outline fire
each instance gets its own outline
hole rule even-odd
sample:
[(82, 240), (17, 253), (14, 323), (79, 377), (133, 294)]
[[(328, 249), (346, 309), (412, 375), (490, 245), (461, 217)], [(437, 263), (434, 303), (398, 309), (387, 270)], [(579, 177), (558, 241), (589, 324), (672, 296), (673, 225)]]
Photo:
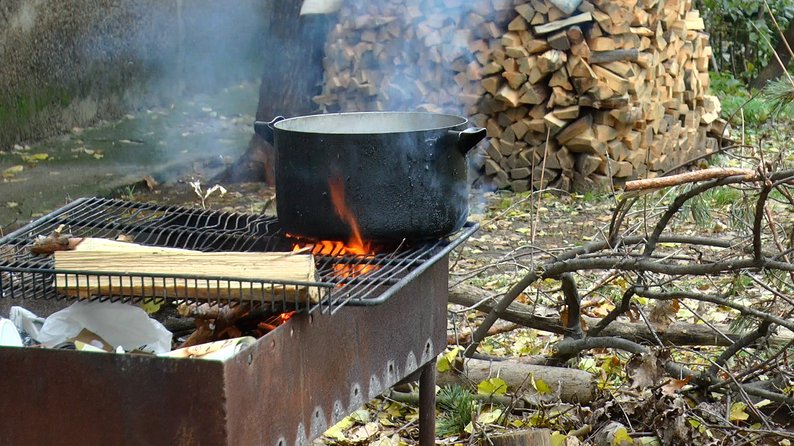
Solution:
[(279, 314), (278, 317), (280, 324), (282, 324), (289, 320), (296, 312), (294, 311), (289, 311), (291, 312), (287, 312)]
[(261, 336), (269, 332), (275, 330), (279, 326), (283, 324), (291, 318), (297, 312), (293, 311), (282, 313), (272, 316), (263, 321), (258, 322), (256, 328), (257, 334)]
[[(351, 238), (346, 242), (325, 240), (311, 243), (296, 243), (293, 247), (294, 252), (305, 250), (310, 250), (312, 254), (330, 256), (357, 256), (363, 261), (370, 259), (375, 255), (370, 243), (363, 240), (356, 220), (353, 214), (348, 208), (345, 201), (344, 184), (340, 178), (331, 178), (328, 183), (332, 202), (338, 216), (351, 227)], [(341, 263), (333, 266), (334, 276), (340, 278), (354, 278), (368, 273), (377, 270), (380, 266), (365, 264), (349, 264)]]
[(350, 211), (347, 207), (345, 200), (344, 184), (340, 178), (336, 177), (329, 180), (329, 186), (332, 203), (338, 216), (350, 226), (351, 230), (351, 237), (348, 242), (346, 247), (351, 250), (351, 254), (361, 255), (368, 254), (371, 248), (369, 243), (365, 243), (361, 237), (359, 227), (354, 215)]

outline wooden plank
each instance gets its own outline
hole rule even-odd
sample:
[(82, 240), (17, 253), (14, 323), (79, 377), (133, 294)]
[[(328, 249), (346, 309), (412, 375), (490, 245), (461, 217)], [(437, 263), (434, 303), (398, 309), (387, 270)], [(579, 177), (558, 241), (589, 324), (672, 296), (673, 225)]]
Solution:
[[(299, 281), (316, 281), (316, 275), (313, 256), (309, 254), (244, 252), (220, 252), (206, 253), (197, 251), (147, 246), (101, 239), (84, 239), (75, 250), (55, 252), (54, 257), (54, 269), (106, 273), (107, 276), (92, 276), (78, 273), (56, 274), (54, 286), (59, 293), (80, 298), (117, 295), (190, 299), (224, 298), (248, 300), (270, 299), (271, 293), (278, 299), (283, 298), (291, 302), (318, 302), (319, 294), (315, 288), (291, 285), (286, 286), (257, 283), (244, 280)], [(235, 278), (240, 280), (225, 280), (191, 279), (113, 276), (115, 274), (161, 274), (194, 275)]]

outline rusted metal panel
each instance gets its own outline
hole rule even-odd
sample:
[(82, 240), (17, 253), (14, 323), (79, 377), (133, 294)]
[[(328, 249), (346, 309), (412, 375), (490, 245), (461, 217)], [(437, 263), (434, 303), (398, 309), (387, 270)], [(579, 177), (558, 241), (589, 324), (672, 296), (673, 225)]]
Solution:
[(445, 257), (408, 284), (384, 304), (372, 307), (344, 308), (331, 317), (320, 315), (298, 315), (226, 363), (226, 379), (228, 444), (270, 446), (304, 445), (341, 419), (435, 358), (446, 346), (446, 314), (448, 263)]
[(304, 445), (351, 412), (435, 358), (445, 347), (448, 261), (445, 257), (415, 278), (382, 305), (367, 307), (345, 307), (333, 315), (299, 314), (227, 362), (89, 353), (59, 350), (0, 348), (0, 376), (5, 384), (0, 395), (0, 445), (78, 444), (84, 445), (241, 445), (272, 446)]
[(0, 394), (0, 445), (216, 445), (225, 443), (223, 379), (222, 363), (197, 360), (179, 360), (131, 355), (119, 355), (43, 349), (0, 348), (0, 376), (4, 382)]

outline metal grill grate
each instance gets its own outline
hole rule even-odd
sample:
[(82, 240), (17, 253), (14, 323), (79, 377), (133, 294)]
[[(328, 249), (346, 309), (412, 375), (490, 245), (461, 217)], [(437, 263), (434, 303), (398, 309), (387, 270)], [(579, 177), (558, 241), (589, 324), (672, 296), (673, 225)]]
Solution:
[[(95, 237), (113, 239), (124, 233), (136, 243), (151, 246), (180, 248), (209, 252), (245, 252), (290, 251), (293, 241), (283, 237), (277, 219), (266, 216), (184, 208), (97, 198), (85, 198), (76, 201), (0, 239), (0, 297), (38, 299), (69, 298), (56, 292), (53, 282), (56, 275), (77, 272), (54, 269), (51, 256), (32, 255), (28, 250), (38, 236), (46, 236), (61, 225), (75, 237)], [(238, 283), (247, 288), (247, 301), (251, 301), (251, 290), (256, 290), (254, 300), (281, 310), (319, 310), (332, 313), (344, 305), (376, 305), (386, 300), (417, 274), (447, 254), (476, 230), (477, 225), (469, 224), (452, 240), (443, 240), (417, 245), (404, 245), (367, 256), (344, 255), (329, 256), (315, 255), (318, 278), (316, 282), (299, 282), (192, 275), (79, 272), (80, 277), (112, 278), (119, 281), (141, 279), (154, 283), (168, 280), (188, 288), (197, 288), (199, 284), (215, 284), (200, 298), (190, 297), (193, 301), (228, 303), (243, 300), (240, 286), (232, 287), (228, 283)], [(90, 299), (136, 303), (162, 299), (162, 295), (127, 295), (127, 288)], [(289, 287), (304, 287), (309, 291), (301, 301), (287, 298)], [(344, 271), (356, 271), (353, 275), (343, 274)]]

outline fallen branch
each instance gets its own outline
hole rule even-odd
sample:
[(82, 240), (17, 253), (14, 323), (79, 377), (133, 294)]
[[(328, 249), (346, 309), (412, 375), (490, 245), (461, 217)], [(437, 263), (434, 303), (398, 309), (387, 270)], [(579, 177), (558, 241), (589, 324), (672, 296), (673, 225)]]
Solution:
[[(448, 334), (447, 339), (447, 345), (468, 345), (471, 341), (473, 330), (467, 329), (466, 331), (462, 330), (456, 333)], [(521, 325), (514, 323), (501, 323), (503, 324), (496, 323), (488, 332), (488, 336), (493, 336), (499, 334), (510, 332), (520, 327)]]
[(627, 192), (642, 190), (655, 189), (673, 186), (700, 181), (737, 176), (741, 176), (743, 180), (752, 181), (760, 179), (759, 174), (755, 170), (739, 168), (710, 168), (697, 171), (663, 177), (627, 181), (623, 190)]
[(597, 384), (594, 376), (588, 372), (576, 369), (528, 364), (510, 360), (496, 362), (468, 358), (464, 363), (463, 371), (453, 370), (438, 374), (437, 381), (440, 386), (454, 384), (469, 386), (497, 376), (506, 382), (509, 390), (520, 390), (527, 393), (530, 402), (534, 399), (542, 400), (552, 395), (539, 395), (530, 384), (531, 379), (541, 380), (554, 390), (562, 402), (590, 402), (596, 397)]
[[(705, 325), (675, 322), (663, 330), (657, 330), (657, 335), (666, 345), (719, 346), (729, 346), (743, 338), (748, 333), (734, 332), (726, 325), (715, 325), (720, 334)], [(500, 318), (533, 329), (556, 334), (564, 334), (566, 329), (561, 323), (558, 318), (534, 315), (532, 307), (514, 301), (507, 309), (500, 314)], [(450, 290), (449, 298), (450, 302), (490, 313), (496, 305), (495, 299), (489, 299), (490, 294), (478, 287), (461, 283)], [(655, 338), (645, 324), (619, 321), (615, 320), (603, 328), (598, 335), (619, 337), (638, 343), (652, 342)], [(603, 320), (582, 315), (583, 329), (587, 331), (595, 327)], [(773, 345), (784, 345), (792, 340), (792, 336), (774, 336), (768, 341)]]
[[(640, 355), (650, 353), (650, 350), (639, 344), (613, 337), (593, 337), (581, 339), (566, 339), (557, 344), (555, 355), (560, 360), (573, 357), (585, 350), (607, 348), (617, 349)], [(787, 404), (794, 405), (794, 398), (764, 389), (758, 385), (764, 382), (756, 382), (741, 384), (734, 382), (726, 386), (733, 390), (740, 390), (747, 394)], [(693, 372), (687, 368), (670, 360), (664, 362), (665, 371), (671, 376), (677, 379), (692, 377), (693, 382), (704, 386), (709, 384), (708, 376), (702, 376)]]
[[(419, 392), (402, 392), (391, 389), (382, 395), (384, 398), (402, 403), (418, 405), (419, 401)], [(514, 399), (510, 397), (502, 395), (494, 395), (474, 394), (473, 397), (476, 400), (486, 404), (498, 404), (504, 406), (508, 406), (514, 403)]]

